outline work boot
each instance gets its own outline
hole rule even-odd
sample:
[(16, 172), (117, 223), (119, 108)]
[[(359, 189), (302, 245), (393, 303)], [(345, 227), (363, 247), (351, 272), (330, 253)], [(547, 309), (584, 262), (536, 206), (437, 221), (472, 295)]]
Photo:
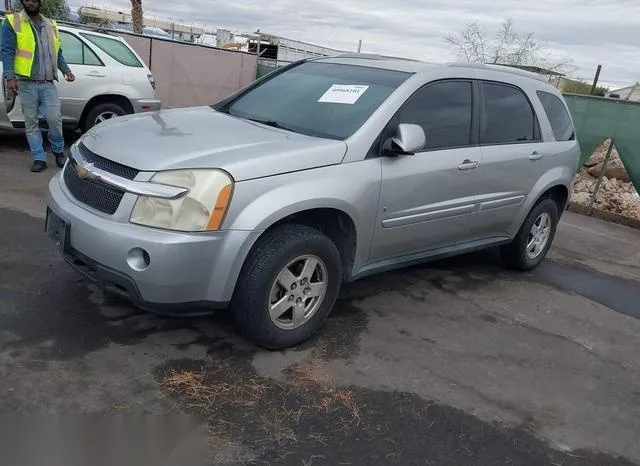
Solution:
[(56, 153), (54, 152), (56, 163), (59, 168), (63, 168), (66, 160), (64, 153)]
[(46, 162), (38, 160), (34, 161), (32, 166), (31, 168), (31, 172), (32, 172), (38, 173), (44, 171), (47, 167), (47, 166)]

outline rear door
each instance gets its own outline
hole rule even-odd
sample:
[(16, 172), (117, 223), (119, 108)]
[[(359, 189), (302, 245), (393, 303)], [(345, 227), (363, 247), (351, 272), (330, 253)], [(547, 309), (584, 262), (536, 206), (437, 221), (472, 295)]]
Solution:
[(550, 147), (542, 141), (540, 125), (532, 104), (524, 91), (513, 85), (490, 81), (479, 81), (480, 110), (480, 132), (479, 141), (482, 153), (482, 164), (478, 171), (479, 185), (476, 210), (470, 217), (470, 232), (474, 240), (508, 237), (514, 222), (518, 218), (524, 202), (536, 183), (552, 162), (545, 156)]
[(424, 151), (412, 155), (381, 158), (382, 180), (378, 215), (370, 257), (372, 262), (453, 246), (467, 237), (469, 216), (473, 209), (477, 184), (476, 176), (481, 154), (477, 144), (473, 110), (473, 83), (469, 80), (448, 80), (431, 83), (422, 88), (409, 98), (390, 125), (391, 131), (401, 123), (420, 124), (425, 131), (427, 143)]
[(107, 68), (100, 58), (77, 36), (67, 31), (60, 31), (63, 55), (76, 77), (76, 81), (69, 83), (61, 76), (57, 85), (61, 102), (62, 114), (64, 121), (78, 122), (87, 102), (94, 96), (101, 93), (107, 82)]

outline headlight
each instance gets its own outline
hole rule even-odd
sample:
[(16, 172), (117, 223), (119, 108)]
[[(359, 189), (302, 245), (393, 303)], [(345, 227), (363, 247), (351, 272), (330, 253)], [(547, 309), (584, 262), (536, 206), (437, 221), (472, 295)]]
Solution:
[(156, 173), (149, 182), (180, 187), (188, 189), (187, 193), (177, 199), (169, 199), (141, 196), (137, 200), (130, 217), (130, 223), (171, 230), (193, 232), (218, 230), (222, 223), (231, 197), (233, 186), (233, 180), (228, 174), (221, 170), (199, 169), (191, 170), (175, 170)]

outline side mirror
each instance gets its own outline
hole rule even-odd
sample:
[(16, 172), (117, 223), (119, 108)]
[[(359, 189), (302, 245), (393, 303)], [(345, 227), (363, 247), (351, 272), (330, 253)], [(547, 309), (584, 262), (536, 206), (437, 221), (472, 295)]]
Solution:
[(424, 148), (426, 144), (426, 136), (424, 130), (420, 125), (412, 124), (400, 124), (398, 127), (396, 136), (388, 140), (384, 145), (384, 152), (393, 155), (413, 155)]

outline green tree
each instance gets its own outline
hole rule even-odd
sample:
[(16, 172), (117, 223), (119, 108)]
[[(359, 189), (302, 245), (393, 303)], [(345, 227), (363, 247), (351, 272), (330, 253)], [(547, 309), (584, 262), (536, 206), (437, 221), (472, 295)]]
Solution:
[[(570, 80), (563, 84), (561, 91), (567, 93), (578, 94), (591, 95), (592, 84), (587, 83), (582, 81), (574, 80)], [(610, 91), (607, 87), (597, 86), (595, 90), (594, 95), (599, 96), (606, 96), (604, 95)]]
[[(69, 18), (70, 10), (65, 0), (41, 0), (41, 14), (49, 18), (63, 21), (67, 21)], [(22, 9), (22, 6), (19, 0), (14, 0), (13, 5), (13, 9), (17, 11)]]

